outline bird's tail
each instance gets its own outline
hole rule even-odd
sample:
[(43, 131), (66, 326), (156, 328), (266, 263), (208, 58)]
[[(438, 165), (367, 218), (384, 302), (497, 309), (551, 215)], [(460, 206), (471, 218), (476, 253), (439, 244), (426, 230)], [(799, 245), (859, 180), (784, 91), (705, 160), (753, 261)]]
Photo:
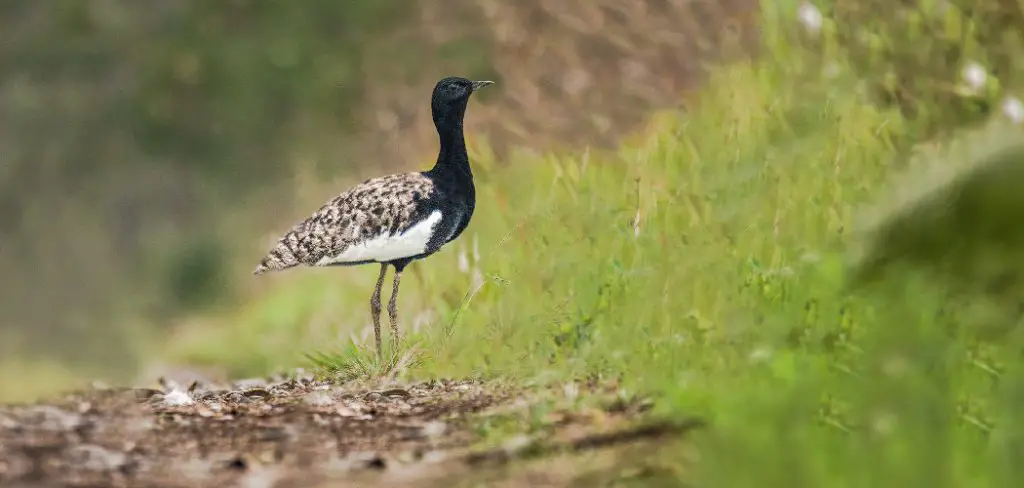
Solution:
[(272, 271), (279, 271), (296, 266), (300, 263), (294, 252), (282, 240), (263, 258), (253, 272), (253, 275), (258, 275)]

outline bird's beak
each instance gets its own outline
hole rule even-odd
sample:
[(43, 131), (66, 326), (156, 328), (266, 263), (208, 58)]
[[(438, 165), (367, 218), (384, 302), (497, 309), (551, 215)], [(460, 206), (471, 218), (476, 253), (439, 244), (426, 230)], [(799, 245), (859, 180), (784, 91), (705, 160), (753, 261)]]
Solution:
[(474, 92), (484, 87), (495, 83), (492, 81), (474, 81), (471, 83), (472, 89), (473, 93)]

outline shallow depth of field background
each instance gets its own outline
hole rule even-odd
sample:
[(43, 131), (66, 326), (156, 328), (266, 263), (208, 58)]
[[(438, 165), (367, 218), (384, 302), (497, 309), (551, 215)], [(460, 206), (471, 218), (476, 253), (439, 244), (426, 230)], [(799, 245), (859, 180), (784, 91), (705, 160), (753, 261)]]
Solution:
[(564, 381), (588, 376), (619, 377), (626, 390), (654, 396), (659, 414), (710, 418), (714, 432), (697, 439), (705, 481), (722, 484), (986, 486), (1019, 478), (1022, 431), (1014, 424), (1024, 402), (1020, 330), (1024, 193), (1023, 104), (1024, 7), (1015, 1), (646, 1), (482, 2), (336, 2), (33, 2), (4, 2), (0, 104), (0, 398), (21, 400), (93, 379), (121, 382), (147, 381), (167, 368), (198, 368), (211, 375), (251, 376), (307, 365), (305, 353), (335, 351), (368, 338), (367, 302), (377, 269), (301, 269), (255, 278), (248, 273), (279, 233), (349, 184), (380, 173), (428, 168), (436, 150), (426, 102), (435, 80), (453, 73), (499, 83), (471, 101), (466, 124), (478, 182), (478, 214), (460, 241), (410, 269), (401, 294), (402, 323), (425, 356), (408, 375), (499, 376), (516, 381)]

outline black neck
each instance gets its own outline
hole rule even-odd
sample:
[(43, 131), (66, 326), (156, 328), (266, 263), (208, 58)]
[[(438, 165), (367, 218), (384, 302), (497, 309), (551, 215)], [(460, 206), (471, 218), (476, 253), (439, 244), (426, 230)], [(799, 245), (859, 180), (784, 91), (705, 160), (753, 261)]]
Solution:
[(436, 175), (450, 176), (459, 180), (472, 178), (463, 132), (461, 124), (450, 126), (439, 124), (437, 128), (439, 136), (440, 148), (437, 161), (431, 172)]

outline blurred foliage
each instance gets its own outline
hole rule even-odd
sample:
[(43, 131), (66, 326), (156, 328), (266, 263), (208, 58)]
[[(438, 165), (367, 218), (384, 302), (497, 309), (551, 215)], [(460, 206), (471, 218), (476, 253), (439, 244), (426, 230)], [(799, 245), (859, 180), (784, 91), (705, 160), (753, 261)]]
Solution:
[(223, 290), (227, 285), (223, 282), (227, 279), (224, 267), (227, 260), (224, 249), (217, 240), (208, 237), (192, 241), (185, 245), (169, 261), (171, 266), (165, 273), (169, 282), (165, 287), (169, 295), (170, 306), (192, 310), (197, 310), (204, 306), (208, 306), (223, 298)]
[(823, 2), (824, 14), (834, 20), (828, 24), (828, 30), (834, 30), (835, 40), (848, 54), (858, 71), (865, 74), (878, 101), (897, 106), (909, 116), (921, 122), (921, 136), (948, 135), (951, 129), (983, 121), (992, 110), (998, 109), (1002, 87), (1019, 85), (1024, 64), (1019, 54), (1024, 48), (1024, 6), (1015, 0), (829, 0)]
[[(643, 126), (652, 110), (679, 108), (686, 94), (703, 85), (709, 67), (749, 57), (757, 51), (759, 36), (757, 0), (562, 0), (557, 2), (537, 1), (502, 2), (472, 1), (454, 3), (424, 2), (422, 6), (430, 35), (447, 39), (464, 30), (489, 43), (491, 64), (501, 83), (501, 99), (476, 112), (474, 125), (485, 127), (493, 149), (504, 157), (508, 148), (553, 149), (582, 146), (614, 150), (624, 134)], [(453, 5), (478, 22), (476, 26), (455, 25), (449, 13)]]
[[(6, 271), (0, 281), (0, 327), (17, 327), (29, 336), (28, 350), (47, 350), (66, 356), (80, 356), (82, 334), (101, 342), (125, 335), (120, 318), (103, 326), (112, 308), (131, 317), (134, 303), (152, 304), (161, 315), (223, 298), (234, 280), (227, 279), (229, 251), (223, 226), (225, 216), (209, 209), (226, 209), (295, 171), (287, 157), (294, 150), (296, 134), (312, 123), (341, 141), (356, 125), (357, 108), (370, 80), (362, 68), (367, 45), (411, 21), (398, 1), (321, 3), (306, 2), (92, 1), (59, 0), (52, 2), (12, 0), (0, 4), (0, 25), (8, 42), (1, 45), (0, 143), (5, 149), (0, 162), (0, 263)], [(406, 57), (417, 57), (416, 49), (407, 49)], [(353, 163), (343, 156), (340, 167)]]
[[(80, 2), (72, 0), (41, 3), (24, 0), (4, 2), (0, 16), (8, 22), (8, 36), (18, 41), (5, 46), (6, 77), (16, 80), (15, 89), (24, 90), (10, 95), (8, 122), (40, 120), (50, 129), (62, 127), (76, 143), (47, 162), (56, 167), (50, 175), (15, 159), (13, 168), (24, 172), (23, 177), (3, 179), (5, 185), (32, 183), (25, 176), (84, 177), (110, 167), (158, 164), (197, 170), (226, 188), (237, 188), (278, 175), (287, 169), (278, 162), (282, 131), (296, 114), (321, 111), (310, 109), (327, 105), (338, 110), (323, 111), (320, 116), (336, 117), (342, 127), (353, 122), (346, 109), (363, 91), (365, 81), (359, 68), (363, 52), (358, 46), (372, 34), (399, 24), (403, 10), (388, 2), (361, 3), (343, 2), (311, 8), (308, 2), (262, 2), (241, 0), (222, 2)], [(143, 158), (102, 157), (102, 146), (117, 144), (136, 145)], [(42, 98), (52, 90), (51, 84), (63, 84), (65, 100)], [(6, 200), (21, 195), (17, 192), (3, 191)], [(39, 114), (44, 105), (52, 110)]]

